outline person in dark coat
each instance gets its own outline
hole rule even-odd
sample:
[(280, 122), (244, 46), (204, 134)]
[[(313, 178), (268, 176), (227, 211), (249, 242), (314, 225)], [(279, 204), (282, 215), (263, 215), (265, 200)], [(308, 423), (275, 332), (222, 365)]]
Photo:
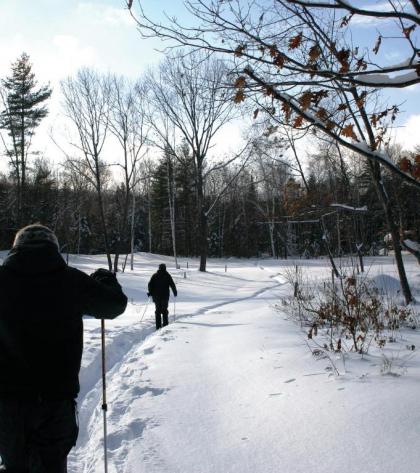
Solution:
[(155, 306), (156, 330), (164, 326), (168, 325), (168, 305), (170, 293), (169, 288), (171, 288), (174, 296), (177, 297), (177, 290), (174, 282), (171, 276), (166, 269), (166, 265), (162, 263), (159, 267), (158, 271), (152, 276), (148, 284), (148, 297), (151, 295)]
[(99, 269), (90, 276), (75, 268), (67, 266), (60, 253), (56, 236), (49, 228), (36, 224), (22, 228), (17, 234), (12, 248), (0, 269), (0, 453), (3, 468), (8, 473), (65, 473), (67, 469), (67, 455), (75, 444), (78, 434), (75, 399), (79, 391), (79, 380), (83, 343), (83, 314), (101, 318), (112, 319), (125, 311), (127, 299), (114, 275), (105, 269)]

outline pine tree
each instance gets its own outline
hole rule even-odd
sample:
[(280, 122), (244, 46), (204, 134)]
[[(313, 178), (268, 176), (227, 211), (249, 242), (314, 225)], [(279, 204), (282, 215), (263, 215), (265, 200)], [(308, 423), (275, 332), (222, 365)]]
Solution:
[(28, 55), (24, 52), (11, 66), (12, 75), (1, 81), (1, 96), (3, 103), (3, 109), (0, 115), (0, 128), (5, 130), (10, 138), (8, 143), (3, 139), (6, 149), (6, 154), (10, 160), (13, 176), (16, 182), (17, 190), (17, 225), (21, 224), (24, 218), (22, 214), (27, 176), (27, 165), (32, 139), (36, 129), (48, 112), (45, 102), (50, 98), (52, 91), (48, 84), (38, 87)]
[(152, 216), (151, 220), (154, 237), (154, 246), (153, 251), (163, 254), (171, 255), (171, 237), (170, 216), (168, 196), (168, 156), (165, 152), (159, 161), (159, 162), (153, 174), (151, 194), (152, 202)]
[(177, 240), (179, 249), (182, 254), (186, 256), (197, 254), (198, 251), (196, 243), (197, 237), (195, 230), (197, 227), (196, 196), (196, 192), (194, 174), (194, 160), (188, 144), (185, 139), (177, 150), (177, 159), (175, 163), (175, 182), (177, 194), (177, 215), (178, 229)]

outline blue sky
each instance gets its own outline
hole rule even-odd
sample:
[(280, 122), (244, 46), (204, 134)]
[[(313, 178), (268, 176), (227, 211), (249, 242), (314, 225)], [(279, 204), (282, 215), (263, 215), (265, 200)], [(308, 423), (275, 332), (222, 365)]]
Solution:
[(153, 41), (141, 41), (134, 24), (131, 20), (122, 0), (94, 0), (88, 1), (68, 0), (64, 1), (50, 0), (2, 0), (0, 4), (0, 73), (8, 72), (9, 64), (24, 50), (30, 55), (36, 72), (40, 78), (53, 82), (72, 73), (81, 66), (88, 65), (103, 70), (110, 70), (134, 77), (140, 74), (145, 66), (159, 59), (153, 49)]
[[(55, 90), (51, 106), (51, 113), (47, 123), (43, 126), (44, 130), (57, 119), (60, 112), (58, 91), (60, 80), (75, 73), (80, 66), (90, 66), (105, 72), (114, 72), (136, 79), (147, 67), (160, 61), (162, 56), (154, 50), (165, 46), (159, 40), (142, 40), (126, 8), (124, 0), (0, 0), (0, 77), (4, 77), (10, 70), (10, 64), (24, 51), (30, 55), (37, 76), (41, 82), (49, 81)], [(391, 91), (384, 94), (390, 103), (404, 103), (400, 108), (406, 112), (399, 119), (399, 125), (410, 124), (407, 128), (399, 130), (400, 141), (412, 145), (416, 141), (420, 124), (420, 87), (416, 86), (405, 90)], [(169, 14), (176, 14), (181, 20), (186, 18), (182, 12), (182, 0), (141, 0), (144, 7), (154, 18), (158, 18), (162, 10), (166, 10)], [(381, 23), (361, 21), (354, 32), (358, 40), (373, 44)], [(380, 9), (384, 1), (365, 0), (370, 5)], [(392, 62), (399, 60), (397, 51), (387, 59)]]

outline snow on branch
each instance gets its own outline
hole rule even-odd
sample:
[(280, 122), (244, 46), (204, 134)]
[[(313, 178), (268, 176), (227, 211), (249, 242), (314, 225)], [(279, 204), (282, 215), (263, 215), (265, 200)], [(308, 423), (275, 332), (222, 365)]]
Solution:
[(378, 18), (401, 19), (406, 19), (420, 25), (420, 7), (418, 6), (418, 2), (411, 2), (411, 5), (417, 10), (416, 13), (411, 13), (404, 10), (396, 10), (390, 3), (391, 10), (375, 10), (357, 7), (353, 4), (344, 0), (336, 0), (333, 2), (314, 1), (306, 0), (288, 0), (290, 3), (304, 7), (311, 8), (322, 8), (329, 9), (344, 10), (353, 15), (365, 16)]
[[(356, 83), (360, 85), (365, 85), (370, 87), (381, 88), (385, 88), (389, 87), (396, 88), (400, 88), (405, 87), (416, 84), (420, 82), (420, 78), (416, 69), (403, 74), (393, 76), (392, 78), (389, 74), (383, 73), (374, 73), (362, 75), (360, 74), (356, 75), (352, 80)], [(418, 65), (415, 67), (419, 67)]]
[(339, 208), (337, 209), (347, 210), (353, 212), (367, 212), (368, 210), (367, 206), (359, 207), (354, 207), (344, 204), (337, 203), (334, 203), (330, 204), (330, 207)]
[[(281, 92), (271, 87), (270, 92), (272, 97), (285, 104), (298, 115), (332, 138), (338, 143), (351, 150), (371, 160), (379, 163), (383, 165), (412, 185), (420, 189), (420, 181), (402, 171), (401, 169), (392, 162), (386, 154), (371, 149), (366, 142), (358, 142), (354, 139), (354, 135), (350, 135), (349, 139), (345, 139), (343, 134), (333, 130), (339, 126), (337, 124), (325, 122), (319, 118), (309, 109), (304, 110), (298, 100), (295, 99), (285, 92)], [(258, 76), (251, 68), (247, 67), (243, 72), (261, 87), (266, 88), (267, 86), (264, 80)]]
[(404, 239), (406, 240), (403, 240), (404, 245), (414, 251), (420, 252), (420, 243), (417, 242), (409, 239)]

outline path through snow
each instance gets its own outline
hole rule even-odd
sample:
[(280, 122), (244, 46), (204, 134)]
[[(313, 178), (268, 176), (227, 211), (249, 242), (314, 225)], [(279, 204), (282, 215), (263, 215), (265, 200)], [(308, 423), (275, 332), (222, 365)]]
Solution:
[[(151, 307), (146, 322), (139, 324), (139, 311), (131, 308), (125, 316), (109, 324), (108, 343), (108, 413), (110, 473), (320, 473), (325, 471), (351, 473), (366, 471), (371, 473), (416, 472), (420, 463), (420, 416), (417, 372), (403, 378), (391, 377), (377, 376), (352, 376), (351, 372), (337, 379), (330, 375), (327, 362), (313, 359), (297, 326), (273, 309), (273, 304), (291, 291), (274, 267), (263, 268), (248, 264), (239, 264), (226, 274), (220, 270), (207, 274), (191, 273), (185, 281), (179, 273), (180, 298), (177, 302), (177, 322), (154, 333)], [(87, 321), (87, 351), (82, 372), (85, 389), (80, 395), (81, 432), (77, 448), (72, 452), (69, 470), (87, 473), (103, 472), (101, 385), (99, 379), (97, 321)], [(363, 362), (371, 372), (377, 360), (367, 357)], [(130, 277), (121, 277), (126, 288)]]

